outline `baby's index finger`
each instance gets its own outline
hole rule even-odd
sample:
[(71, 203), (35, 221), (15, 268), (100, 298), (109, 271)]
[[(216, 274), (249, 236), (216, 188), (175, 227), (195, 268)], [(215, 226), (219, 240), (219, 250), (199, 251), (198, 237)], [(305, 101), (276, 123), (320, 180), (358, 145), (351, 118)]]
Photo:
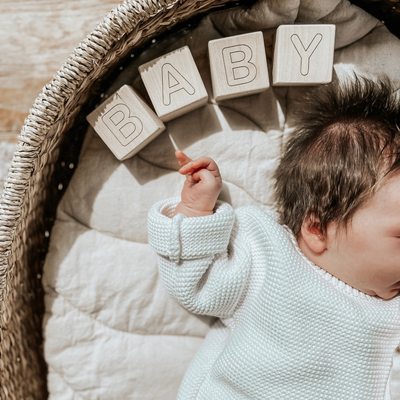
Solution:
[(175, 155), (179, 162), (179, 164), (181, 167), (192, 161), (184, 152), (180, 150), (176, 150), (175, 153)]

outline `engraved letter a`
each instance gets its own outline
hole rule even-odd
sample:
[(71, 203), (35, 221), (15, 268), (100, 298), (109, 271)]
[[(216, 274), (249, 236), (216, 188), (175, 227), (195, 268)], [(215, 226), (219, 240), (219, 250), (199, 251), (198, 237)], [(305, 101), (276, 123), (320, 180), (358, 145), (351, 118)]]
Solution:
[(169, 106), (171, 103), (171, 95), (176, 92), (182, 90), (186, 91), (189, 95), (193, 95), (195, 92), (195, 88), (184, 78), (180, 72), (169, 63), (167, 63), (162, 65), (162, 83), (163, 101), (164, 105)]

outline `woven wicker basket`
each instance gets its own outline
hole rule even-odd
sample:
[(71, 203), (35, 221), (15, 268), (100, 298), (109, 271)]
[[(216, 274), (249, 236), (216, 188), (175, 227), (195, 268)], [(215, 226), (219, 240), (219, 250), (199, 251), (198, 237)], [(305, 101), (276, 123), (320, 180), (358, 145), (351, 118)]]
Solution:
[[(47, 399), (46, 377), (47, 371), (43, 356), (41, 326), (44, 311), (43, 292), (40, 278), (57, 205), (67, 186), (77, 160), (87, 124), (85, 118), (100, 94), (121, 59), (167, 29), (196, 15), (228, 2), (230, 0), (128, 0), (109, 13), (104, 19), (79, 45), (35, 101), (22, 129), (0, 202), (0, 399)], [(385, 21), (391, 30), (399, 36), (400, 32), (400, 0), (371, 1), (357, 0), (353, 2)]]

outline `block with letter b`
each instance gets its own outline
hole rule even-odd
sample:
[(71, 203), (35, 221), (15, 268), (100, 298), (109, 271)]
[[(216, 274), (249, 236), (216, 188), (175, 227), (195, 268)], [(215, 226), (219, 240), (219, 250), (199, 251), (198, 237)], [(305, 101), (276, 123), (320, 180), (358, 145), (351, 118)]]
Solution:
[(88, 121), (117, 158), (120, 160), (124, 160), (134, 155), (139, 151), (166, 128), (162, 122), (151, 109), (130, 86), (124, 85), (108, 99), (105, 101), (86, 117)]
[(274, 54), (273, 73), (273, 85), (277, 86), (290, 85), (314, 85), (327, 83), (331, 82), (332, 78), (335, 35), (335, 25), (282, 25), (277, 28)]
[(261, 32), (256, 32), (247, 34), (213, 40), (208, 43), (213, 92), (214, 97), (216, 101), (258, 93), (265, 90), (269, 87), (269, 78), (263, 36)]
[(161, 120), (165, 122), (187, 113), (206, 104), (208, 100), (208, 94), (189, 48), (185, 46), (140, 66), (139, 71), (144, 84), (158, 116)]

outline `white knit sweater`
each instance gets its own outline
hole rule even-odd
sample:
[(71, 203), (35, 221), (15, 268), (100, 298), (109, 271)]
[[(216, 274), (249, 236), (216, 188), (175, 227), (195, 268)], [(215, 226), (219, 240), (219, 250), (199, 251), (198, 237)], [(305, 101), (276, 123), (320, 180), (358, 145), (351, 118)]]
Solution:
[(159, 255), (159, 268), (162, 281), (169, 292), (181, 305), (194, 313), (212, 315), (220, 318), (212, 327), (199, 352), (186, 373), (178, 395), (179, 400), (300, 399), (365, 400), (384, 399), (394, 351), (400, 340), (400, 296), (388, 301), (363, 294), (316, 266), (303, 255), (291, 231), (274, 220), (273, 215), (252, 206), (239, 208), (235, 211), (227, 203), (218, 203), (215, 213), (211, 216), (188, 218), (180, 214), (170, 219), (180, 199), (174, 198), (159, 202), (152, 207), (148, 217), (149, 243)]

